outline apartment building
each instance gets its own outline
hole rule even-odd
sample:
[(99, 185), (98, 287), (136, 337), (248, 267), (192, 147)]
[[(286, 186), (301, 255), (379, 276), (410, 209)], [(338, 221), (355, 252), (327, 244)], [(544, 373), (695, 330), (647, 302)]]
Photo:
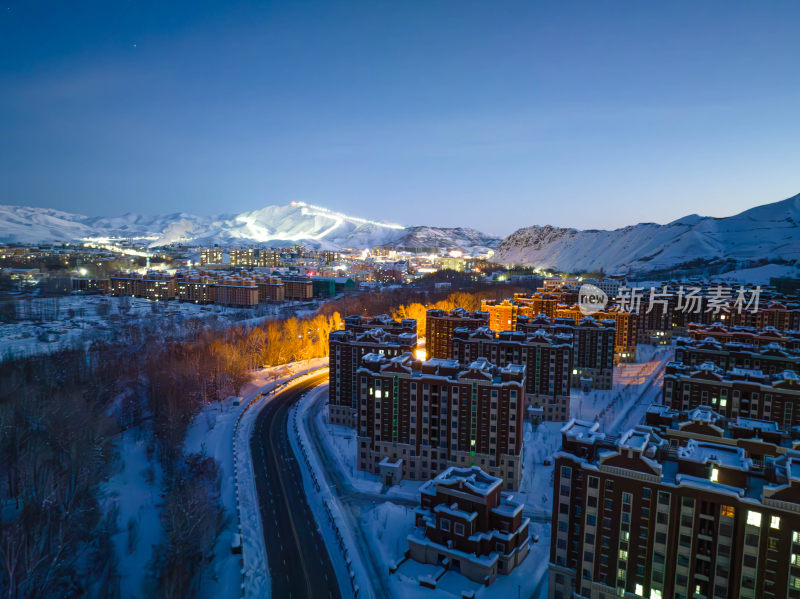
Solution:
[(191, 273), (177, 276), (177, 299), (182, 302), (189, 302), (197, 304), (209, 304), (214, 302), (215, 298), (215, 293), (216, 279), (209, 276), (197, 273)]
[(242, 248), (240, 249), (231, 249), (229, 253), (231, 266), (253, 266), (257, 265), (257, 261), (255, 251), (253, 248)]
[(260, 276), (253, 277), (258, 289), (258, 294), (259, 302), (280, 301), (285, 301), (285, 285), (281, 279), (276, 277)]
[(260, 267), (271, 267), (273, 268), (280, 267), (282, 263), (282, 257), (280, 251), (263, 249), (258, 250), (256, 264)]
[(352, 315), (344, 317), (344, 329), (357, 334), (362, 333), (377, 328), (379, 328), (393, 335), (398, 335), (404, 333), (409, 333), (417, 336), (417, 319), (405, 318), (400, 320), (396, 320), (388, 314), (383, 314), (375, 316), (366, 316)]
[(473, 581), (490, 585), (500, 575), (508, 574), (526, 558), (530, 550), (529, 518), (523, 516), (523, 503), (514, 500), (512, 494), (502, 491), (502, 480), (486, 473), (476, 466), (466, 468), (450, 467), (420, 487), (420, 505), (416, 512), (416, 529), (408, 536), (409, 556), (420, 563), (438, 564), (449, 558), (452, 568)]
[(572, 318), (561, 318), (551, 319), (541, 314), (533, 318), (522, 316), (518, 317), (517, 330), (532, 333), (538, 330), (543, 330), (553, 334), (559, 334), (571, 337), (573, 342), (571, 386), (587, 389), (611, 389), (613, 384), (613, 370), (615, 362), (614, 351), (616, 339), (616, 329), (614, 320), (607, 319), (600, 321), (591, 316), (583, 317), (577, 325)]
[(168, 301), (176, 298), (176, 281), (174, 276), (167, 273), (151, 271), (143, 275), (136, 273), (117, 272), (109, 277), (111, 296), (128, 296), (145, 298), (155, 301)]
[(259, 303), (259, 294), (258, 287), (253, 279), (245, 277), (227, 276), (218, 281), (215, 286), (215, 303), (221, 305), (242, 308), (247, 308), (255, 306)]
[(201, 265), (214, 264), (223, 264), (223, 253), (222, 249), (218, 248), (203, 248), (201, 251)]
[(573, 340), (571, 336), (559, 333), (551, 334), (544, 330), (537, 330), (530, 334), (522, 331), (506, 331), (496, 334), (487, 327), (481, 327), (473, 331), (458, 327), (453, 333), (453, 352), (451, 357), (463, 365), (469, 364), (480, 358), (485, 358), (495, 365), (522, 364), (526, 365), (525, 397), (529, 414), (537, 420), (554, 421), (567, 421), (570, 417), (569, 407), (571, 382), (573, 367)]
[(618, 437), (606, 436), (595, 422), (570, 421), (562, 430), (562, 451), (555, 455), (553, 529), (550, 548), (549, 595), (552, 599), (670, 598), (749, 599), (800, 596), (800, 536), (800, 453), (790, 448), (775, 457), (766, 457), (760, 469), (742, 447), (690, 436), (673, 445), (655, 427), (639, 426)]
[(480, 311), (470, 312), (462, 308), (457, 308), (449, 312), (441, 309), (429, 309), (426, 313), (426, 347), (429, 357), (445, 359), (450, 359), (452, 352), (452, 339), (454, 328), (466, 328), (472, 330), (488, 324), (489, 316), (487, 312)]
[(286, 300), (309, 300), (313, 298), (313, 285), (311, 279), (307, 277), (297, 276), (282, 277), (284, 285), (284, 295)]
[(773, 374), (765, 374), (759, 370), (740, 368), (725, 371), (711, 362), (706, 362), (697, 366), (687, 365), (672, 361), (667, 364), (663, 381), (663, 405), (676, 410), (686, 410), (701, 406), (709, 406), (727, 418), (734, 418), (741, 416), (772, 421), (789, 430), (793, 426), (800, 426), (800, 376), (796, 371), (788, 370)]
[(719, 323), (709, 325), (689, 324), (687, 332), (690, 339), (704, 339), (709, 337), (723, 343), (738, 342), (753, 345), (760, 347), (774, 343), (795, 353), (800, 352), (800, 331), (780, 331), (774, 327), (768, 326), (761, 329), (735, 326), (727, 327)]
[(481, 311), (489, 313), (489, 318), (488, 325), (491, 330), (496, 332), (516, 330), (517, 317), (521, 315), (533, 317), (533, 307), (529, 304), (520, 304), (508, 299), (500, 301), (483, 299), (481, 302)]
[(410, 353), (391, 358), (373, 353), (362, 357), (362, 367), (357, 371), (360, 402), (359, 408), (357, 468), (378, 474), (389, 483), (400, 479), (427, 480), (451, 466), (466, 467), (475, 465), (492, 475), (503, 479), (506, 490), (517, 490), (521, 477), (525, 365), (510, 364), (499, 368), (482, 357), (464, 368), (455, 361), (435, 358), (423, 362), (415, 360)]
[(691, 366), (696, 366), (706, 362), (711, 362), (723, 370), (731, 370), (735, 368), (752, 369), (759, 370), (766, 374), (775, 374), (786, 370), (790, 370), (800, 373), (800, 353), (791, 352), (776, 343), (772, 343), (762, 346), (737, 342), (722, 343), (711, 337), (702, 339), (676, 338), (674, 361)]
[[(377, 320), (357, 316), (345, 318), (346, 329), (329, 333), (329, 422), (357, 429), (360, 397), (357, 372), (365, 355), (373, 353), (391, 358), (406, 353), (413, 353), (417, 346), (416, 323), (412, 318), (404, 321), (405, 325), (390, 319), (394, 327), (388, 322), (384, 321), (386, 328), (382, 328), (378, 325), (365, 329), (355, 325), (354, 321)], [(346, 327), (349, 318), (351, 328)]]

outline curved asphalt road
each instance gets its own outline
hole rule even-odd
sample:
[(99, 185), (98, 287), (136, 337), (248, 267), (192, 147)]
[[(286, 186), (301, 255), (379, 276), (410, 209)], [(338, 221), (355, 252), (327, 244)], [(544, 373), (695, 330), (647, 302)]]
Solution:
[(334, 571), (313, 515), (307, 503), (299, 464), (289, 444), (287, 429), (288, 411), (303, 394), (327, 378), (325, 373), (293, 386), (273, 396), (257, 417), (251, 447), (271, 578), (273, 597), (290, 599), (309, 598), (340, 598), (340, 592)]

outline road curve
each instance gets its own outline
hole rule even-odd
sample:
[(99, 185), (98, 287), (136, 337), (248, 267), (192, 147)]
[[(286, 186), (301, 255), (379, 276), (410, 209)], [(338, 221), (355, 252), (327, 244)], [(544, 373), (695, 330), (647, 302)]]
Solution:
[(324, 374), (299, 383), (274, 395), (262, 409), (257, 418), (251, 442), (251, 449), (272, 585), (272, 596), (280, 599), (321, 598), (337, 599), (341, 596), (335, 573), (315, 520), (306, 500), (299, 463), (290, 446), (287, 431), (288, 410), (306, 392), (328, 377)]

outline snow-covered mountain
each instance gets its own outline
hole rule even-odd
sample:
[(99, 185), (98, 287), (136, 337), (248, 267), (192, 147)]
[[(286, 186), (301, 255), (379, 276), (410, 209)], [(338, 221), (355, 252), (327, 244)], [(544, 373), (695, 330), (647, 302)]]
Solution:
[(366, 220), (300, 202), (268, 207), (235, 215), (205, 217), (182, 213), (154, 216), (144, 216), (130, 213), (117, 217), (90, 217), (41, 208), (0, 206), (0, 242), (18, 243), (62, 242), (98, 239), (137, 239), (152, 248), (178, 242), (200, 245), (220, 244), (243, 245), (259, 244), (279, 246), (300, 243), (320, 249), (363, 248), (385, 245), (400, 247), (432, 247), (472, 249), (478, 251), (497, 247), (500, 239), (466, 228), (408, 227), (391, 223)]
[(789, 199), (756, 207), (730, 217), (719, 218), (691, 215), (664, 225), (645, 223), (614, 230), (582, 230), (544, 226), (535, 226), (519, 229), (502, 241), (493, 260), (505, 264), (523, 264), (562, 272), (589, 272), (602, 270), (608, 273), (645, 273), (696, 268), (703, 265), (726, 264), (733, 268), (744, 264), (771, 263), (800, 263), (800, 194)]

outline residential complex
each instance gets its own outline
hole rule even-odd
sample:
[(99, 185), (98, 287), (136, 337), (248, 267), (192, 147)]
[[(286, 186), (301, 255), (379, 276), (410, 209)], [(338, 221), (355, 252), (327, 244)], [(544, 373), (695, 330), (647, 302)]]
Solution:
[[(571, 421), (562, 430), (562, 451), (555, 456), (553, 524), (550, 552), (549, 596), (554, 599), (584, 597), (596, 599), (627, 598), (737, 598), (800, 597), (800, 572), (794, 556), (800, 555), (800, 453), (786, 443), (764, 451), (764, 440), (756, 439), (758, 457), (749, 455), (750, 446), (735, 437), (759, 428), (750, 421), (738, 420), (734, 426), (725, 428), (722, 419), (706, 410), (654, 426), (638, 426), (615, 438), (600, 431), (598, 423)], [(770, 432), (769, 422), (762, 429)]]
[(370, 319), (354, 316), (345, 318), (345, 330), (332, 332), (329, 336), (329, 422), (358, 429), (359, 389), (357, 371), (361, 366), (362, 357), (368, 354), (376, 354), (394, 357), (407, 353), (413, 353), (417, 346), (416, 323), (413, 319), (405, 319), (401, 322), (396, 322), (387, 316)]
[(529, 334), (522, 331), (505, 331), (497, 335), (487, 327), (481, 327), (473, 331), (463, 328), (454, 329), (452, 342), (453, 348), (452, 358), (465, 366), (480, 358), (485, 358), (495, 365), (522, 364), (526, 365), (525, 382), (525, 395), (528, 411), (536, 420), (557, 421), (569, 421), (569, 403), (573, 364), (573, 338), (569, 335), (561, 333), (550, 334), (544, 330), (537, 330)]

